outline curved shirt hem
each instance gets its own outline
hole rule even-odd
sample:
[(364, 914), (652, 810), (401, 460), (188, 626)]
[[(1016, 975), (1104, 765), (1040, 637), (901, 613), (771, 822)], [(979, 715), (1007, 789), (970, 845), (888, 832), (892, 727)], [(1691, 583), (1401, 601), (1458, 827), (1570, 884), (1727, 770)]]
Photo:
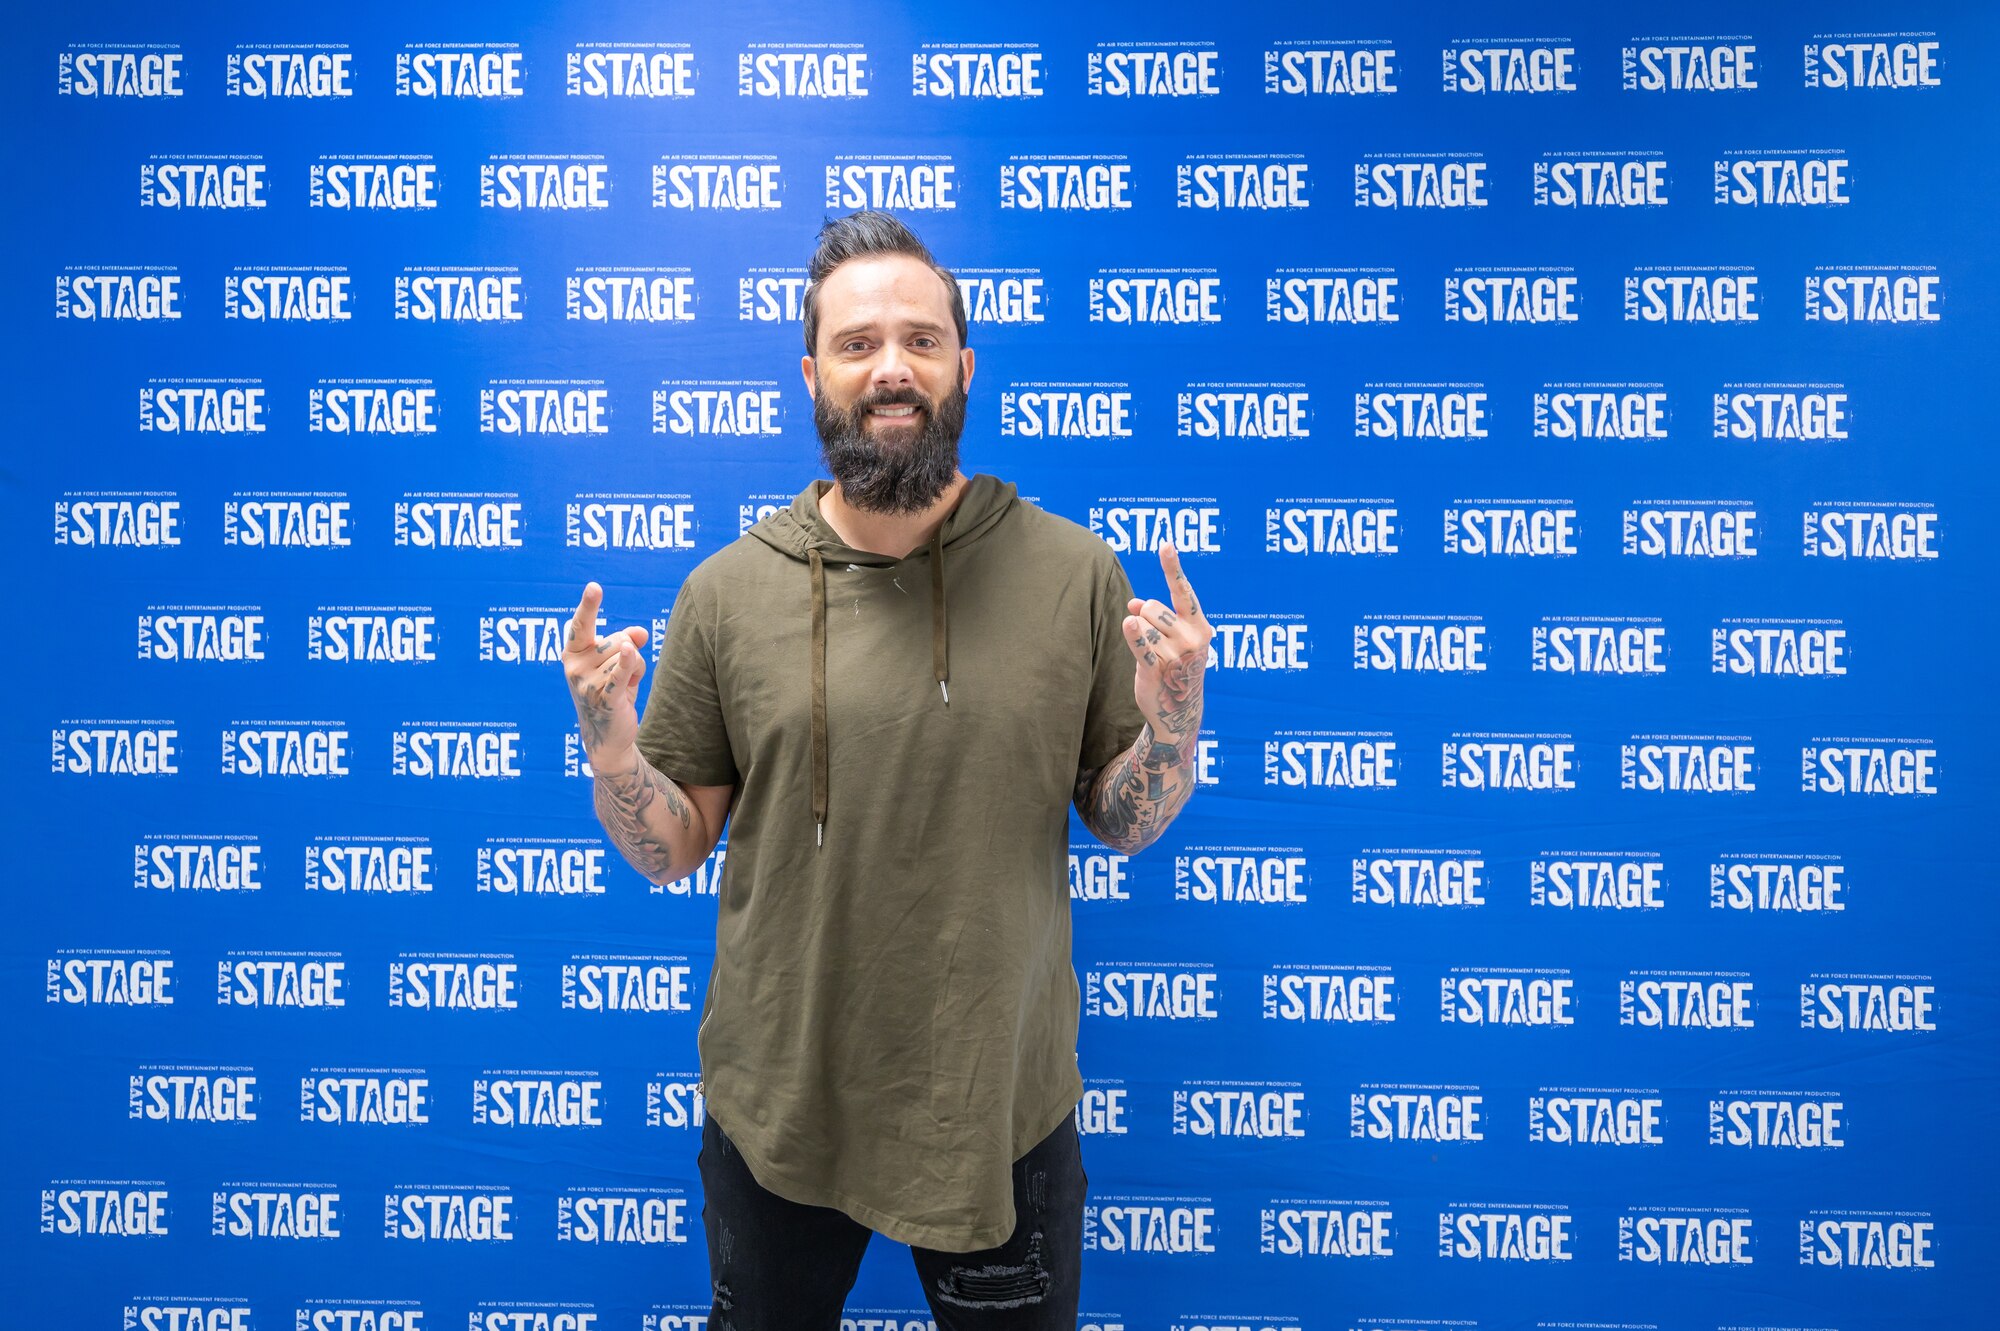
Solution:
[[(1019, 1215), (1005, 1228), (967, 1229), (920, 1225), (895, 1217), (837, 1191), (809, 1185), (762, 1162), (763, 1142), (744, 1139), (717, 1118), (717, 1123), (745, 1161), (755, 1180), (765, 1189), (799, 1205), (832, 1206), (873, 1231), (910, 1246), (948, 1252), (975, 1252), (1000, 1246), (1008, 1240), (1019, 1223)], [(1060, 1097), (1067, 1104), (1037, 1135), (1029, 1150), (1060, 1126), (1063, 1116), (1073, 1112), (1081, 1096), (1073, 1090)], [(711, 1101), (706, 1112), (711, 1119), (715, 1117)]]

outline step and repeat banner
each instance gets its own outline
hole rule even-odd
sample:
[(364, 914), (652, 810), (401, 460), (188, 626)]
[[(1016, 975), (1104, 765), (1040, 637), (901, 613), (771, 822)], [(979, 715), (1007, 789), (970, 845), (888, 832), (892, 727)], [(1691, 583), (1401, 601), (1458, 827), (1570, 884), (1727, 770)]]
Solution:
[[(56, 7), (10, 19), (7, 556), (26, 633), (8, 659), (12, 927), (5, 934), (7, 1322), (80, 1331), (702, 1331), (710, 1304), (696, 1159), (703, 1106), (695, 1046), (727, 845), (686, 882), (652, 887), (603, 841), (557, 653), (585, 580), (606, 585), (606, 628), (663, 623), (685, 574), (821, 472), (798, 361), (804, 266), (822, 218), (877, 207), (909, 221), (959, 279), (978, 359), (963, 455), (1111, 544), (1141, 595), (1165, 596), (1157, 546), (1174, 541), (1217, 627), (1197, 796), (1161, 843), (1132, 858), (1072, 836), (1087, 1204), (1081, 1325), (1111, 1331), (1947, 1327), (1989, 1308), (1994, 1110), (1991, 652), (1994, 18), (1968, 5), (1627, 11), (1506, 4), (1400, 12), (1031, 4), (999, 11), (883, 6)], [(848, 1306), (854, 1328), (930, 1323), (906, 1250), (878, 1238)]]

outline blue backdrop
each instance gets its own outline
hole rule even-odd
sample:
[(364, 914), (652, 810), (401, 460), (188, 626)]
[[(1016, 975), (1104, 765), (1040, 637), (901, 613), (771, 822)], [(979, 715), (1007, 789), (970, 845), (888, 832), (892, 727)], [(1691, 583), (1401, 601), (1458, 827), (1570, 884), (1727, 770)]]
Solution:
[[(1164, 841), (1129, 861), (1074, 833), (1072, 875), (1089, 1200), (1082, 1325), (1106, 1328), (1947, 1327), (1979, 1319), (1993, 1246), (1992, 888), (1991, 521), (1995, 22), (1985, 6), (1427, 7), (1421, 15), (1274, 7), (1091, 9), (1034, 3), (997, 11), (887, 6), (44, 7), (8, 25), (10, 457), (0, 495), (23, 638), (7, 661), (13, 928), (6, 933), (6, 1321), (28, 1327), (678, 1330), (705, 1322), (695, 1042), (725, 849), (689, 882), (653, 890), (602, 843), (555, 651), (584, 581), (604, 583), (609, 626), (661, 625), (684, 573), (818, 473), (796, 308), (819, 219), (870, 205), (904, 216), (963, 281), (978, 356), (964, 460), (1105, 536), (1144, 595), (1164, 595), (1156, 543), (1173, 535), (1218, 630), (1199, 793)], [(855, 1327), (927, 1322), (906, 1254), (879, 1238), (848, 1307)]]

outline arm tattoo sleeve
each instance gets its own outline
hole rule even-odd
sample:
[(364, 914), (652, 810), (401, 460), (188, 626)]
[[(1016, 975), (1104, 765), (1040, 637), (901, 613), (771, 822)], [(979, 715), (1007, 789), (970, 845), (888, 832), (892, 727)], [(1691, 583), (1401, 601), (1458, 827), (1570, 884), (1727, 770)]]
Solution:
[(1082, 773), (1075, 789), (1075, 804), (1086, 827), (1106, 846), (1125, 854), (1137, 853), (1157, 839), (1188, 800), (1194, 785), (1194, 758), (1199, 729), (1190, 728), (1185, 738), (1174, 744), (1156, 739), (1150, 723), (1143, 727), (1135, 743), (1106, 767)]
[(674, 865), (673, 825), (685, 832), (692, 828), (692, 809), (684, 794), (668, 779), (651, 766), (642, 756), (633, 770), (615, 775), (596, 774), (593, 783), (594, 807), (611, 841), (637, 870), (653, 882), (671, 881), (670, 872)]
[(1083, 823), (1105, 845), (1128, 855), (1153, 843), (1188, 801), (1195, 782), (1195, 759), (1201, 720), (1206, 653), (1180, 656), (1159, 672), (1155, 710), (1163, 726), (1158, 733), (1149, 719), (1132, 746), (1103, 769), (1083, 774), (1075, 790), (1075, 803)]

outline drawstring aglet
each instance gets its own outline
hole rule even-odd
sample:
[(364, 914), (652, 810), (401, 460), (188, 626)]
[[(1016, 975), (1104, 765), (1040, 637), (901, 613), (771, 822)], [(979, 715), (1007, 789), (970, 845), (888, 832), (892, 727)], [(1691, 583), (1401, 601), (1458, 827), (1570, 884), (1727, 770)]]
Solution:
[(816, 849), (823, 845), (823, 822), (816, 822)]
[(941, 679), (938, 681), (945, 705), (949, 706), (949, 696), (945, 681)]

